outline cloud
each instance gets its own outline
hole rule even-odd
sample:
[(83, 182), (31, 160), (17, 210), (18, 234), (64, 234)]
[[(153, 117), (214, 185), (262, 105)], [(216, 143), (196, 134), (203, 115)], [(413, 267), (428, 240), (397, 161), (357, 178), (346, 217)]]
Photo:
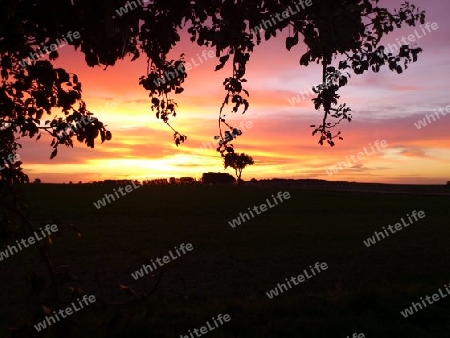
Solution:
[(428, 157), (425, 151), (418, 149), (403, 149), (399, 154), (403, 156), (410, 157), (417, 157), (421, 158)]

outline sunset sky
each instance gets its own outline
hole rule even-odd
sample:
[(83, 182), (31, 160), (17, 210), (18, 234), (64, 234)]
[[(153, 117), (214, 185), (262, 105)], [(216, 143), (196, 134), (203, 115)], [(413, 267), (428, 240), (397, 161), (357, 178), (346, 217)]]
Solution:
[[(339, 126), (345, 139), (333, 147), (317, 145), (318, 136), (311, 136), (311, 125), (320, 123), (321, 113), (315, 111), (310, 97), (293, 106), (288, 102), (301, 91), (308, 91), (312, 85), (321, 82), (321, 69), (315, 65), (307, 68), (299, 66), (299, 58), (306, 48), (301, 43), (289, 52), (285, 49), (285, 33), (274, 40), (258, 46), (249, 63), (247, 73), (250, 107), (246, 114), (227, 114), (228, 122), (232, 124), (251, 122), (253, 126), (234, 142), (236, 150), (251, 155), (256, 163), (244, 171), (243, 178), (311, 178), (341, 181), (400, 183), (430, 183), (443, 184), (450, 179), (450, 113), (420, 129), (413, 125), (436, 109), (450, 105), (450, 47), (448, 43), (450, 2), (443, 0), (434, 1), (412, 0), (411, 2), (427, 10), (426, 22), (437, 23), (439, 28), (418, 40), (417, 44), (425, 50), (405, 73), (398, 75), (384, 68), (379, 74), (370, 73), (352, 77), (348, 86), (341, 90), (341, 102), (346, 102), (351, 107), (354, 120), (350, 123), (344, 122)], [(189, 71), (184, 93), (177, 95), (178, 115), (172, 122), (174, 128), (188, 136), (187, 142), (177, 148), (173, 141), (171, 130), (151, 112), (148, 94), (138, 83), (138, 78), (146, 73), (146, 57), (132, 63), (128, 57), (107, 70), (85, 66), (84, 55), (67, 46), (59, 50), (61, 56), (55, 63), (78, 75), (83, 85), (83, 95), (88, 107), (113, 132), (113, 139), (90, 149), (76, 141), (74, 149), (61, 147), (57, 157), (50, 161), (50, 138), (43, 134), (40, 141), (23, 140), (23, 148), (19, 153), (24, 163), (24, 169), (31, 179), (39, 178), (44, 182), (92, 181), (97, 180), (135, 178), (139, 180), (158, 178), (189, 176), (200, 178), (203, 172), (224, 172), (221, 156), (214, 150), (203, 150), (197, 155), (191, 154), (205, 143), (212, 143), (214, 135), (218, 134), (217, 121), (219, 109), (225, 93), (222, 84), (223, 79), (231, 74), (231, 65), (227, 64), (221, 71), (215, 73), (216, 59), (210, 59)], [(330, 177), (326, 172), (328, 168), (366, 149), (377, 140), (385, 140), (388, 146)], [(191, 44), (185, 34), (183, 40), (173, 51), (174, 58), (184, 52), (186, 61), (210, 49)], [(414, 33), (414, 28), (406, 27), (386, 37), (383, 41), (384, 45), (396, 43), (396, 39)], [(381, 6), (392, 2), (380, 1)], [(114, 102), (117, 109), (110, 108)]]

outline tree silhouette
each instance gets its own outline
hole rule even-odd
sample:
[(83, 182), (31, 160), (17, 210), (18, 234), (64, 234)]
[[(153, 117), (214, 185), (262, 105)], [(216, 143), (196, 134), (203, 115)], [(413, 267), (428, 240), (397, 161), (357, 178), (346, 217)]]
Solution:
[[(302, 40), (308, 49), (300, 57), (300, 65), (306, 66), (313, 62), (322, 64), (321, 86), (314, 87), (317, 94), (313, 101), (316, 110), (324, 109), (321, 123), (312, 132), (319, 135), (319, 143), (333, 146), (335, 137), (342, 138), (340, 132), (332, 134), (331, 129), (344, 120), (351, 121), (350, 108), (343, 104), (338, 104), (338, 89), (347, 84), (350, 73), (361, 74), (369, 70), (378, 72), (383, 66), (400, 73), (416, 60), (421, 49), (402, 45), (397, 56), (386, 52), (380, 41), (383, 36), (404, 24), (414, 26), (425, 19), (424, 12), (407, 1), (393, 12), (378, 6), (378, 0), (325, 0), (308, 2), (301, 7), (296, 0), (263, 1), (259, 0), (236, 1), (224, 0), (214, 4), (194, 2), (189, 0), (169, 1), (162, 0), (150, 1), (106, 0), (91, 2), (79, 1), (26, 0), (20, 1), (3, 1), (0, 17), (0, 68), (2, 83), (0, 90), (0, 151), (16, 153), (18, 146), (15, 136), (39, 139), (42, 130), (53, 136), (51, 157), (56, 156), (59, 144), (72, 147), (74, 138), (92, 148), (98, 136), (102, 142), (111, 139), (111, 134), (99, 120), (95, 119), (82, 100), (81, 84), (76, 74), (53, 66), (51, 62), (59, 57), (58, 48), (61, 44), (70, 45), (84, 54), (86, 65), (111, 67), (119, 60), (131, 56), (133, 61), (142, 56), (147, 59), (148, 67), (138, 81), (149, 93), (151, 106), (157, 117), (173, 129), (176, 146), (187, 140), (186, 136), (175, 130), (168, 122), (176, 115), (176, 102), (172, 95), (184, 92), (182, 86), (187, 75), (183, 55), (177, 60), (168, 59), (168, 54), (180, 40), (180, 31), (184, 30), (198, 46), (215, 46), (218, 61), (217, 70), (230, 65), (230, 75), (222, 82), (226, 93), (219, 112), (220, 144), (218, 150), (223, 155), (234, 151), (232, 139), (223, 134), (221, 126), (226, 122), (226, 106), (231, 105), (231, 113), (246, 112), (249, 106), (248, 91), (244, 89), (246, 68), (255, 46), (275, 37), (282, 31), (289, 31), (285, 46), (289, 51)], [(19, 171), (20, 164), (0, 173), (3, 184), (7, 181), (19, 183), (27, 180), (27, 176)], [(64, 116), (45, 121), (44, 117), (59, 109)], [(179, 75), (161, 82), (170, 71)], [(235, 136), (242, 134), (239, 129), (229, 131)], [(290, 7), (296, 10), (283, 15)], [(50, 61), (40, 60), (47, 55)]]
[(255, 163), (254, 162), (253, 158), (244, 153), (242, 153), (238, 154), (234, 152), (229, 152), (231, 153), (227, 153), (224, 157), (224, 165), (226, 170), (229, 166), (235, 170), (235, 174), (237, 179), (237, 183), (240, 184), (242, 180), (241, 181), (242, 172), (248, 165), (252, 165)]

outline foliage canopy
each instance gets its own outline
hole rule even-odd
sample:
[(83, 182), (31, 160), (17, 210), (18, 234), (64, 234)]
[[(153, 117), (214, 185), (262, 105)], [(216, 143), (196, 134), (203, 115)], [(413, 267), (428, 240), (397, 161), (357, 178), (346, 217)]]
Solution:
[[(66, 37), (67, 43), (83, 53), (88, 66), (114, 66), (117, 61), (131, 56), (133, 61), (141, 57), (148, 59), (148, 67), (138, 81), (149, 93), (150, 101), (157, 117), (172, 128), (177, 146), (188, 138), (174, 129), (169, 120), (176, 115), (176, 102), (174, 96), (183, 92), (183, 83), (187, 74), (170, 79), (163, 85), (156, 85), (155, 80), (164, 76), (165, 72), (184, 69), (183, 55), (177, 60), (168, 59), (168, 54), (179, 41), (182, 29), (187, 32), (192, 42), (202, 46), (215, 47), (218, 63), (216, 70), (228, 66), (231, 74), (223, 80), (225, 95), (219, 114), (220, 139), (218, 151), (223, 155), (234, 152), (233, 140), (243, 132), (227, 125), (225, 108), (230, 104), (232, 113), (245, 112), (249, 106), (248, 91), (244, 88), (247, 65), (256, 45), (276, 37), (282, 31), (287, 30), (286, 47), (289, 51), (302, 40), (308, 50), (298, 57), (301, 67), (316, 63), (322, 65), (322, 84), (314, 88), (317, 95), (312, 101), (316, 110), (322, 110), (323, 118), (318, 126), (313, 125), (313, 135), (318, 134), (320, 144), (334, 145), (337, 137), (342, 138), (340, 132), (332, 132), (332, 128), (344, 120), (351, 121), (350, 108), (344, 103), (339, 103), (338, 89), (347, 84), (351, 71), (356, 75), (371, 70), (377, 73), (383, 66), (400, 73), (416, 60), (421, 49), (403, 45), (397, 56), (387, 52), (380, 42), (383, 36), (404, 25), (414, 26), (425, 21), (425, 12), (407, 1), (394, 11), (378, 6), (378, 0), (313, 0), (299, 11), (281, 20), (275, 19), (289, 7), (298, 5), (297, 0), (225, 0), (219, 1), (193, 0), (154, 0), (138, 1), (116, 0), (39, 0), (3, 0), (0, 15), (0, 68), (2, 81), (0, 89), (0, 158), (14, 154), (20, 146), (16, 137), (40, 138), (41, 131), (53, 136), (51, 157), (56, 156), (59, 145), (72, 147), (74, 138), (92, 148), (99, 137), (102, 142), (111, 139), (111, 134), (102, 122), (92, 116), (82, 98), (81, 82), (73, 72), (52, 66), (52, 61), (58, 58), (58, 50), (52, 50), (48, 54), (50, 61), (29, 59), (30, 54), (40, 52), (59, 39)], [(1, 184), (26, 182), (28, 178), (21, 170), (21, 162), (8, 164), (0, 173)], [(270, 19), (272, 24), (263, 31), (251, 29)], [(62, 117), (47, 118), (56, 110), (62, 110)], [(80, 33), (78, 39), (67, 39), (76, 32)]]

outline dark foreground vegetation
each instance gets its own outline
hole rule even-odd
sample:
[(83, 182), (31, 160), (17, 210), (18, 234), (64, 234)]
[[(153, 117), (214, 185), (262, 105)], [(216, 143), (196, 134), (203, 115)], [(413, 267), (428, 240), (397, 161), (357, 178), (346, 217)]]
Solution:
[[(1, 337), (173, 337), (189, 336), (188, 330), (199, 328), (218, 314), (229, 314), (232, 320), (209, 333), (209, 337), (345, 337), (357, 332), (364, 333), (366, 337), (449, 337), (450, 297), (434, 303), (406, 319), (399, 313), (427, 295), (431, 295), (450, 281), (450, 260), (449, 197), (308, 190), (287, 187), (182, 185), (144, 186), (97, 210), (93, 204), (117, 186), (75, 185), (41, 185), (26, 186), (33, 222), (55, 222), (61, 227), (60, 234), (54, 236), (51, 252), (57, 274), (60, 295), (68, 305), (72, 301), (69, 291), (79, 287), (81, 294), (96, 295), (96, 303), (39, 334), (32, 326), (42, 320), (39, 309), (52, 287), (45, 268), (33, 246), (0, 262), (0, 312)], [(130, 275), (151, 259), (162, 256), (181, 243), (192, 243), (194, 250), (137, 281)], [(414, 210), (423, 210), (427, 217), (368, 248), (362, 243), (376, 231), (395, 223)], [(327, 262), (328, 269), (272, 299), (265, 293), (292, 276), (297, 276), (315, 262)], [(233, 229), (228, 222), (281, 191), (289, 191), (291, 198)], [(31, 294), (36, 287), (36, 276), (44, 277), (45, 285), (37, 298)]]

